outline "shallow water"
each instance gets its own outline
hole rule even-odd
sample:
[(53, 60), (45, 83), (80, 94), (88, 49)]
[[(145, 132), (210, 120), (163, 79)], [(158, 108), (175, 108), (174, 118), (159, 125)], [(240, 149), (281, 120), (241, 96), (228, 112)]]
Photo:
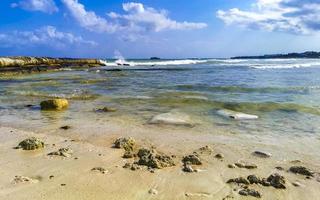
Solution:
[[(320, 73), (320, 60), (293, 59), (285, 60), (278, 59), (266, 60), (240, 60), (205, 59), (201, 60), (162, 60), (158, 61), (140, 60), (128, 60), (132, 67), (118, 67), (111, 61), (107, 61), (107, 67), (78, 71), (63, 71), (44, 74), (34, 74), (0, 78), (0, 125), (21, 126), (33, 129), (54, 128), (59, 124), (68, 123), (75, 123), (84, 119), (89, 123), (94, 123), (100, 120), (126, 119), (128, 123), (143, 125), (154, 115), (175, 110), (189, 114), (204, 131), (217, 127), (239, 134), (266, 135), (278, 135), (292, 137), (301, 137), (305, 136), (319, 138), (320, 134)], [(38, 105), (41, 100), (55, 97), (67, 98), (72, 103), (69, 110), (62, 112), (41, 112)], [(245, 121), (237, 121), (216, 115), (218, 109), (229, 109), (259, 116), (259, 120)], [(93, 111), (104, 106), (116, 107), (119, 111), (115, 113), (97, 113)], [(25, 107), (30, 104), (34, 106)]]

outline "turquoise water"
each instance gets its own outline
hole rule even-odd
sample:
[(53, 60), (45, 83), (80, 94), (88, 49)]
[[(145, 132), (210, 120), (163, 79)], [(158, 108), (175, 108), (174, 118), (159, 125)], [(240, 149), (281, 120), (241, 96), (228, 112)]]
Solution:
[[(25, 124), (36, 128), (63, 121), (69, 121), (86, 118), (93, 121), (103, 118), (117, 118), (121, 117), (132, 118), (132, 123), (142, 124), (148, 121), (154, 115), (175, 110), (189, 114), (198, 122), (199, 126), (209, 127), (218, 126), (239, 133), (306, 136), (320, 136), (320, 60), (312, 59), (295, 59), (283, 60), (279, 59), (267, 60), (243, 60), (203, 59), (201, 60), (161, 60), (157, 61), (143, 60), (132, 60), (126, 61), (132, 66), (118, 66), (111, 60), (105, 62), (107, 66), (100, 68), (92, 68), (88, 70), (67, 70), (58, 72), (24, 75), (0, 78), (0, 121), (1, 125)], [(61, 113), (41, 112), (38, 105), (41, 100), (56, 97), (68, 98), (71, 103), (70, 109)], [(259, 120), (243, 121), (237, 121), (221, 117), (215, 112), (220, 109), (229, 109), (259, 116)], [(93, 111), (104, 106), (118, 107), (119, 112), (103, 115)]]

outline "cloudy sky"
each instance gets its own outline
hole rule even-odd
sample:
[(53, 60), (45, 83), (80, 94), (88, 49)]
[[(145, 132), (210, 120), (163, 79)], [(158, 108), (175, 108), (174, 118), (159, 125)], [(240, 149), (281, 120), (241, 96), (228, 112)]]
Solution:
[(110, 0), (106, 1), (98, 0), (0, 0), (0, 55), (4, 56), (17, 55), (74, 57), (113, 57), (120, 54), (128, 58), (147, 58), (153, 56), (168, 58), (209, 57), (226, 57), (240, 55), (255, 55), (275, 53), (298, 52), (310, 50), (320, 51), (320, 0), (200, 0), (152, 0), (128, 1)]

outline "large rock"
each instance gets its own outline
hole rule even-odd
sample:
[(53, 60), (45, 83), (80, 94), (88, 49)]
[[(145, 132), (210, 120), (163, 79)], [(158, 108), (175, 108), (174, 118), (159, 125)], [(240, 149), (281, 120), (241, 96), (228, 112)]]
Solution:
[(172, 158), (169, 156), (159, 153), (154, 149), (142, 148), (143, 149), (139, 149), (138, 154), (139, 160), (137, 163), (140, 165), (144, 165), (150, 167), (148, 168), (153, 168), (162, 169), (162, 168), (174, 166), (175, 164)]
[(64, 99), (52, 99), (54, 100), (50, 100), (42, 101), (40, 104), (42, 110), (61, 110), (66, 109), (69, 105), (68, 100)]
[(34, 150), (42, 148), (44, 148), (44, 141), (43, 143), (40, 139), (33, 137), (29, 138), (28, 138), (22, 141), (18, 144), (17, 148), (20, 148), (24, 150)]
[(170, 113), (165, 113), (154, 116), (149, 122), (151, 124), (159, 124), (176, 125), (192, 126), (194, 125), (191, 120), (189, 115), (181, 113), (175, 112), (168, 112)]
[(289, 171), (293, 173), (307, 176), (314, 176), (314, 172), (307, 168), (302, 166), (293, 166), (291, 167), (290, 167)]

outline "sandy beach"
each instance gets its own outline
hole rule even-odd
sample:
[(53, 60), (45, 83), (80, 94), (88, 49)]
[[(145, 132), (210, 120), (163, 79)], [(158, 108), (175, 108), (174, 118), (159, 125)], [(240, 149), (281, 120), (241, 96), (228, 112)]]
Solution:
[[(0, 170), (2, 175), (0, 181), (0, 199), (7, 199), (77, 199), (217, 199), (254, 199), (254, 197), (239, 195), (239, 191), (245, 186), (258, 191), (262, 199), (319, 199), (320, 178), (316, 172), (312, 178), (287, 171), (293, 166), (304, 166), (315, 172), (320, 166), (319, 157), (311, 151), (300, 151), (304, 148), (297, 145), (291, 145), (297, 141), (287, 141), (281, 144), (281, 138), (277, 138), (278, 143), (275, 145), (272, 138), (263, 138), (238, 136), (231, 133), (221, 132), (218, 128), (207, 134), (198, 132), (197, 127), (184, 127), (149, 125), (131, 126), (123, 121), (115, 121), (95, 129), (81, 125), (77, 128), (62, 130), (57, 127), (56, 131), (45, 133), (27, 131), (6, 127), (0, 127), (1, 141), (0, 149), (1, 159)], [(124, 150), (113, 148), (113, 142), (119, 137), (134, 137), (138, 148), (145, 147), (149, 148), (153, 146), (158, 151), (174, 157), (175, 166), (159, 169), (150, 169), (142, 166), (134, 170), (123, 168), (126, 163), (133, 163), (137, 158), (123, 159)], [(285, 177), (285, 189), (278, 189), (271, 186), (267, 187), (259, 184), (246, 185), (226, 182), (230, 179), (255, 175), (262, 178), (276, 173)], [(189, 173), (183, 171), (182, 157), (189, 155), (205, 146), (209, 147), (210, 151), (205, 151), (199, 154), (202, 164), (194, 166), (195, 172)], [(15, 148), (21, 140), (35, 136), (45, 142), (45, 147), (39, 150), (29, 151)], [(61, 148), (71, 148), (73, 153), (68, 157), (46, 155)], [(230, 167), (233, 163), (248, 163), (258, 166), (253, 169), (240, 168), (236, 166)], [(32, 181), (22, 182), (14, 181), (15, 176), (29, 177)], [(258, 150), (262, 151), (272, 157), (263, 158), (252, 153)], [(79, 131), (90, 131), (86, 138), (82, 137)], [(106, 171), (95, 171), (91, 169), (100, 167)], [(318, 143), (320, 141), (299, 141), (303, 143), (314, 142)]]

